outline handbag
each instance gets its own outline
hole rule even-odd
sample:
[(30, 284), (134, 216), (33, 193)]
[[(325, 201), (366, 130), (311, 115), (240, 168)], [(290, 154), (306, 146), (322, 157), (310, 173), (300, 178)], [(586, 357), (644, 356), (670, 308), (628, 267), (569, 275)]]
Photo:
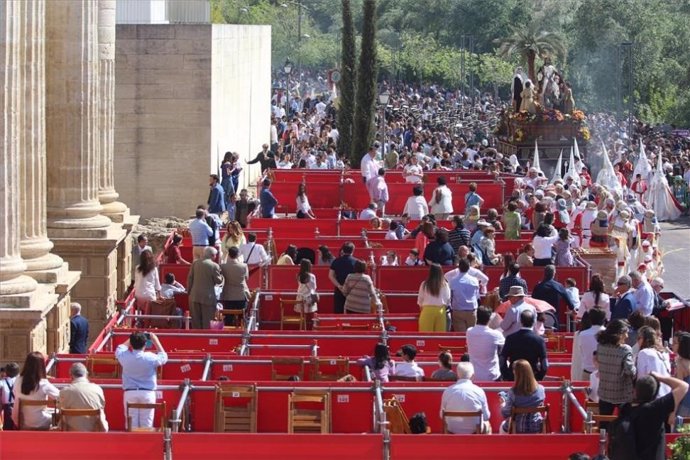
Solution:
[(319, 294), (315, 292), (312, 293), (311, 293), (309, 298), (310, 302), (310, 305), (313, 305), (318, 303), (320, 299), (320, 298)]

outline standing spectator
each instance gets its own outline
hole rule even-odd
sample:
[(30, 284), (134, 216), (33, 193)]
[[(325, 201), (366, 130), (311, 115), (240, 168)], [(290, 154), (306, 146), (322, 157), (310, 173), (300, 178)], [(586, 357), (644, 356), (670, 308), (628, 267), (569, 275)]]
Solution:
[[(574, 309), (576, 311), (580, 309), (580, 296), (578, 287), (575, 279), (571, 277), (566, 279), (564, 286), (569, 297), (573, 303)], [(574, 310), (569, 313), (574, 314)]]
[(13, 362), (8, 364), (4, 367), (5, 375), (0, 381), (0, 414), (2, 414), (3, 423), (2, 428), (5, 431), (14, 430), (16, 427), (12, 418), (12, 414), (14, 405), (14, 389), (19, 371), (19, 365)]
[(652, 315), (654, 303), (654, 293), (653, 289), (645, 277), (635, 270), (627, 275), (630, 277), (632, 286), (635, 290), (633, 295), (636, 301), (636, 309), (640, 311), (644, 316), (648, 316)]
[(526, 293), (529, 290), (526, 281), (520, 277), (519, 273), (520, 271), (520, 267), (516, 262), (508, 266), (508, 276), (503, 277), (499, 282), (499, 296), (502, 300), (506, 300), (511, 287), (516, 286), (521, 286)]
[[(240, 248), (244, 244), (246, 244), (246, 238), (238, 221), (232, 221), (227, 224), (225, 236), (224, 234), (221, 246), (223, 254), (223, 260), (226, 260), (230, 248), (233, 247)], [(244, 258), (241, 253), (238, 257), (238, 262), (244, 262)]]
[[(13, 398), (14, 404), (12, 412), (13, 423), (18, 428), (34, 430), (49, 430), (52, 420), (52, 411), (46, 407), (28, 406), (21, 409), (21, 400), (45, 401), (58, 399), (60, 391), (48, 381), (46, 372), (45, 357), (39, 352), (31, 352), (27, 356), (20, 374), (16, 379), (13, 386)], [(22, 412), (23, 426), (19, 427), (19, 412), (20, 408)]]
[(146, 250), (153, 252), (151, 246), (148, 245), (148, 237), (144, 234), (140, 234), (137, 238), (137, 244), (133, 246), (132, 251), (132, 260), (131, 281), (133, 286), (134, 282), (136, 269), (140, 262), (140, 257), (142, 252)]
[[(664, 377), (669, 377), (671, 371), (670, 358), (664, 347), (662, 346), (660, 338), (654, 329), (648, 326), (644, 326), (638, 330), (638, 338), (637, 342), (639, 349), (636, 360), (636, 374), (638, 379), (653, 372)], [(658, 391), (659, 398), (670, 392), (670, 388), (666, 385), (660, 383)]]
[(271, 258), (267, 253), (263, 245), (257, 243), (257, 236), (254, 232), (247, 234), (247, 243), (240, 245), (239, 250), (244, 262), (249, 265), (257, 265), (264, 266), (270, 264)]
[(304, 218), (313, 219), (315, 218), (315, 216), (310, 205), (309, 200), (307, 196), (305, 183), (299, 183), (298, 190), (296, 200), (297, 210), (296, 217), (304, 219)]
[(356, 363), (362, 367), (368, 367), (373, 373), (373, 377), (383, 383), (389, 383), (389, 376), (394, 375), (396, 370), (395, 363), (390, 357), (390, 352), (388, 346), (382, 343), (376, 343), (373, 357), (365, 356), (364, 358), (360, 358)]
[[(482, 411), (482, 425), (478, 428), (481, 433), (491, 433), (490, 416), (490, 412), (486, 396), (484, 390), (472, 382), (474, 375), (474, 369), (472, 364), (468, 362), (458, 362), (457, 369), (458, 380), (456, 384), (446, 389), (442, 395), (441, 410), (440, 415), (443, 416), (443, 411), (454, 412)], [(448, 417), (446, 421), (449, 432), (455, 434), (473, 434), (477, 429), (477, 421), (475, 418), (459, 417)]]
[(429, 268), (429, 274), (426, 280), (420, 284), (417, 302), (421, 310), (419, 318), (419, 332), (446, 332), (446, 306), (450, 304), (450, 299), (451, 295), (449, 286), (444, 277), (442, 267), (438, 264), (431, 264)]
[(554, 228), (543, 224), (538, 227), (532, 242), (535, 251), (533, 266), (544, 266), (552, 264), (552, 249), (554, 244), (559, 238)]
[(235, 206), (235, 219), (239, 224), (242, 228), (246, 228), (248, 224), (248, 216), (254, 211), (256, 204), (254, 201), (249, 201), (248, 197), (248, 193), (246, 189), (241, 189), (239, 196), (239, 200), (236, 201)]
[(381, 303), (370, 276), (366, 274), (366, 262), (357, 259), (354, 264), (354, 271), (348, 275), (340, 287), (345, 298), (344, 309), (346, 313), (371, 313), (372, 300), (380, 307)]
[(215, 235), (212, 229), (206, 221), (206, 213), (204, 209), (197, 209), (195, 215), (196, 218), (189, 224), (189, 231), (191, 235), (193, 247), (193, 258), (196, 260), (202, 257), (205, 247), (209, 246), (209, 240)]
[[(115, 352), (115, 356), (122, 368), (122, 374), (123, 396), (125, 408), (125, 419), (131, 416), (131, 428), (153, 428), (154, 409), (136, 409), (126, 410), (127, 403), (156, 403), (157, 377), (157, 368), (164, 365), (168, 360), (168, 356), (161, 344), (156, 334), (137, 331), (132, 333), (127, 341), (119, 345)], [(143, 350), (146, 346), (148, 337), (156, 350), (156, 353)]]
[(397, 354), (403, 358), (403, 362), (396, 366), (395, 376), (416, 378), (420, 382), (424, 377), (425, 373), (423, 369), (419, 366), (415, 360), (417, 350), (415, 346), (410, 344), (406, 344), (401, 347), (401, 351)]
[(631, 402), (633, 398), (633, 382), (636, 375), (636, 370), (631, 347), (626, 344), (628, 328), (624, 320), (613, 319), (604, 330), (597, 335), (597, 359), (599, 363), (599, 374), (600, 378), (599, 389), (599, 407), (601, 415), (612, 415), (616, 406)]
[(271, 179), (264, 179), (262, 183), (262, 189), (260, 195), (261, 217), (266, 218), (275, 218), (275, 209), (278, 203), (278, 201), (270, 190), (271, 186)]
[(516, 240), (520, 239), (521, 229), (521, 217), (517, 210), (517, 206), (514, 201), (510, 201), (507, 205), (506, 210), (503, 215), (503, 223), (506, 240)]
[(542, 281), (536, 285), (532, 293), (532, 297), (536, 299), (545, 301), (554, 307), (556, 311), (556, 323), (553, 328), (558, 329), (558, 318), (560, 315), (560, 305), (563, 299), (571, 312), (574, 308), (574, 304), (563, 285), (559, 282), (555, 280), (556, 269), (554, 265), (547, 265), (544, 269), (544, 277)]
[(385, 211), (386, 205), (389, 200), (389, 193), (388, 186), (385, 180), (385, 169), (380, 168), (374, 182), (372, 186), (373, 196), (373, 200), (377, 205), (380, 212), (381, 217), (385, 217)]
[(521, 329), (512, 334), (508, 335), (500, 355), (499, 363), (503, 380), (511, 381), (514, 380), (514, 371), (513, 366), (516, 361), (524, 359), (529, 363), (537, 380), (543, 380), (548, 370), (548, 365), (545, 342), (543, 338), (536, 334), (533, 330), (536, 316), (532, 310), (523, 310), (520, 314), (520, 319)]
[(209, 213), (215, 214), (220, 216), (226, 211), (225, 194), (222, 186), (220, 185), (218, 176), (215, 173), (209, 176), (209, 183), (210, 189), (208, 201), (208, 209)]
[(440, 175), (437, 179), (437, 188), (435, 189), (429, 202), (430, 212), (435, 216), (436, 220), (444, 220), (448, 219), (448, 216), (453, 213), (452, 194), (451, 190), (446, 186), (446, 178)]
[(440, 353), (438, 358), (439, 368), (433, 372), (431, 376), (431, 380), (438, 381), (457, 381), (457, 374), (452, 370), (453, 366), (452, 360), (452, 356), (449, 352), (445, 351)]
[(89, 331), (89, 323), (81, 314), (81, 305), (73, 301), (70, 306), (71, 313), (70, 322), (70, 331), (69, 354), (86, 354)]
[[(221, 298), (224, 309), (246, 309), (248, 300), (250, 296), (250, 292), (247, 284), (249, 273), (247, 265), (239, 260), (240, 253), (238, 247), (230, 247), (228, 250), (228, 257), (226, 262), (221, 265), (221, 270), (224, 282)], [(231, 323), (235, 318), (227, 316), (224, 319), (227, 326), (235, 326)]]
[(316, 278), (312, 271), (312, 264), (310, 260), (306, 259), (302, 259), (300, 263), (300, 270), (297, 277), (298, 284), (297, 295), (298, 302), (294, 308), (297, 313), (304, 313), (306, 325), (307, 330), (313, 329), (313, 318), (318, 309), (318, 299)]
[(160, 296), (160, 281), (157, 266), (155, 260), (151, 251), (147, 250), (141, 253), (140, 263), (136, 270), (134, 289), (134, 295), (137, 302), (137, 308), (148, 314), (149, 310), (149, 303), (157, 300)]
[(508, 292), (507, 297), (511, 304), (499, 326), (503, 331), (503, 335), (506, 337), (520, 330), (521, 327), (520, 322), (521, 313), (526, 310), (531, 310), (536, 317), (536, 311), (533, 306), (524, 302), (525, 293), (523, 288), (519, 286), (512, 286)]
[(457, 254), (460, 247), (463, 246), (470, 247), (470, 232), (464, 226), (464, 221), (463, 216), (457, 215), (453, 217), (454, 229), (449, 232), (449, 242), (455, 253)]
[(500, 379), (500, 372), (498, 356), (505, 342), (504, 336), (499, 331), (489, 328), (488, 324), (491, 319), (492, 311), (484, 306), (480, 306), (477, 311), (477, 324), (467, 330), (467, 350), (469, 354), (470, 360), (474, 367), (475, 371), (475, 381), (495, 381)]
[[(508, 419), (511, 415), (513, 408), (535, 408), (543, 405), (545, 398), (545, 391), (543, 386), (537, 382), (529, 362), (523, 359), (519, 359), (513, 363), (513, 371), (515, 378), (515, 382), (506, 395), (506, 399), (502, 401), (501, 410), (501, 414), (504, 418)], [(520, 414), (515, 417), (515, 433), (541, 433), (544, 421), (541, 413), (530, 413), (528, 414)], [(501, 432), (509, 432), (508, 420), (505, 420), (501, 427)]]
[(477, 185), (474, 181), (469, 184), (469, 191), (465, 195), (465, 212), (468, 213), (471, 207), (476, 206), (480, 209), (484, 203), (484, 199), (479, 195), (477, 193)]
[(175, 234), (172, 239), (171, 243), (165, 251), (165, 259), (166, 263), (170, 264), (174, 264), (191, 265), (191, 263), (183, 258), (181, 254), (180, 248), (180, 244), (183, 239), (181, 235)]
[(570, 267), (574, 266), (574, 258), (571, 249), (572, 240), (568, 228), (561, 228), (558, 232), (559, 239), (554, 243), (553, 247), (555, 254), (555, 265), (561, 267)]
[(216, 309), (217, 299), (215, 287), (219, 285), (223, 282), (220, 266), (213, 261), (217, 254), (216, 248), (208, 247), (204, 251), (204, 257), (195, 261), (192, 265), (189, 272), (187, 283), (189, 293), (189, 297), (192, 328), (197, 329), (210, 329), (210, 321), (214, 319)]
[(413, 187), (413, 195), (407, 199), (402, 214), (407, 216), (413, 220), (420, 220), (429, 213), (428, 207), (426, 201), (423, 196), (423, 190), (422, 186), (418, 185)]
[(268, 144), (262, 144), (262, 151), (257, 154), (253, 160), (247, 161), (247, 164), (253, 164), (260, 163), (261, 169), (261, 174), (264, 175), (269, 168), (273, 169), (277, 169), (274, 153), (269, 150)]
[(455, 264), (455, 253), (448, 241), (449, 240), (448, 231), (444, 228), (439, 228), (435, 229), (434, 239), (425, 246), (424, 253), (424, 258), (427, 264), (437, 264), (446, 266)]
[(616, 297), (615, 302), (612, 302), (610, 318), (611, 321), (618, 319), (625, 320), (636, 310), (637, 302), (634, 295), (634, 291), (630, 288), (632, 283), (630, 276), (624, 275), (618, 279), (615, 291)]
[(578, 319), (581, 319), (586, 312), (596, 307), (601, 308), (606, 314), (606, 319), (611, 320), (611, 312), (609, 295), (604, 292), (604, 285), (602, 277), (599, 273), (595, 273), (590, 280), (589, 290), (584, 293), (581, 299), (577, 314)]
[(373, 187), (377, 177), (379, 168), (378, 162), (376, 161), (377, 149), (375, 146), (371, 146), (366, 154), (362, 158), (360, 164), (360, 168), (363, 182), (368, 190), (369, 196), (371, 201), (374, 201)]
[(329, 279), (335, 287), (334, 294), (334, 313), (339, 314), (344, 313), (344, 307), (346, 300), (345, 296), (341, 290), (347, 278), (354, 270), (356, 260), (353, 256), (354, 248), (354, 243), (347, 242), (342, 245), (339, 256), (330, 263), (329, 275)]
[(461, 259), (458, 263), (459, 274), (449, 282), (451, 293), (451, 315), (453, 326), (453, 331), (457, 333), (465, 332), (469, 328), (476, 324), (479, 293), (479, 284), (478, 280), (468, 274), (469, 268), (469, 262), (465, 259)]
[(61, 418), (61, 424), (67, 427), (67, 431), (74, 431), (91, 432), (96, 431), (103, 432), (107, 432), (109, 427), (105, 415), (105, 399), (103, 390), (99, 385), (89, 382), (87, 368), (81, 363), (73, 363), (70, 369), (70, 376), (73, 378), (71, 384), (61, 390), (59, 397), (61, 409), (88, 409), (92, 410), (97, 409), (100, 411), (100, 416), (96, 417), (88, 416), (82, 416), (68, 417), (63, 414)]
[(582, 330), (579, 334), (578, 345), (577, 349), (574, 349), (574, 354), (578, 354), (582, 369), (582, 373), (581, 377), (576, 377), (577, 380), (581, 380), (588, 381), (592, 373), (596, 370), (593, 357), (597, 349), (597, 337), (599, 333), (605, 329), (605, 312), (599, 308), (592, 308), (588, 314), (591, 325), (588, 329)]
[(233, 186), (231, 177), (233, 166), (234, 160), (233, 156), (231, 152), (226, 152), (220, 166), (221, 176), (221, 186), (224, 191), (224, 196), (226, 208), (230, 213), (230, 197), (235, 194), (236, 191)]
[(422, 167), (418, 163), (418, 159), (416, 156), (412, 155), (409, 160), (409, 163), (404, 167), (403, 174), (405, 178), (405, 182), (409, 184), (421, 184), (423, 179), (423, 171)]

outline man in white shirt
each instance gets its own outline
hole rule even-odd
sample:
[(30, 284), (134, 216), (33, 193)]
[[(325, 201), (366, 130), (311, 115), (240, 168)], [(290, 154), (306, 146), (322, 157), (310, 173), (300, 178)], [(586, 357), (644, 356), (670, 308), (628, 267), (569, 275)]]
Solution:
[(239, 248), (244, 260), (247, 265), (259, 265), (263, 266), (269, 264), (272, 258), (267, 253), (262, 245), (256, 242), (257, 237), (255, 233), (249, 233), (247, 236), (247, 243), (241, 244)]
[(165, 282), (161, 285), (160, 294), (161, 298), (166, 299), (173, 299), (176, 293), (186, 293), (186, 289), (180, 282), (176, 281), (175, 277), (173, 273), (170, 272), (165, 274)]
[(592, 325), (589, 329), (584, 330), (579, 333), (577, 354), (579, 352), (583, 370), (582, 377), (582, 381), (590, 381), (590, 375), (596, 370), (593, 360), (593, 355), (597, 348), (597, 335), (601, 330), (605, 329), (604, 324), (606, 317), (605, 311), (600, 308), (596, 307), (589, 310), (588, 314)]
[(485, 433), (491, 433), (491, 427), (489, 422), (490, 414), (486, 395), (483, 389), (473, 383), (474, 369), (472, 364), (468, 362), (460, 362), (457, 366), (457, 371), (458, 379), (457, 383), (445, 390), (442, 397), (440, 417), (443, 419), (443, 412), (457, 412), (478, 411), (482, 411), (482, 422), (480, 425), (478, 417), (449, 417), (445, 420), (449, 433), (460, 434), (471, 434), (476, 432), (478, 427), (480, 432)]
[(633, 295), (636, 300), (636, 310), (638, 310), (645, 316), (649, 316), (653, 313), (654, 297), (654, 293), (653, 289), (645, 277), (635, 270), (627, 275), (631, 278), (632, 286), (635, 290)]
[(483, 306), (478, 308), (477, 313), (477, 322), (476, 326), (469, 328), (466, 333), (467, 347), (471, 362), (475, 370), (474, 381), (496, 381), (500, 376), (500, 372), (498, 355), (505, 342), (503, 335), (499, 331), (489, 328), (488, 324), (491, 318), (492, 311)]
[(409, 344), (401, 347), (400, 355), (403, 359), (405, 361), (396, 365), (395, 375), (405, 377), (413, 377), (418, 380), (422, 380), (424, 376), (424, 371), (415, 361), (417, 350), (415, 346)]
[(423, 170), (421, 166), (419, 166), (417, 156), (411, 156), (409, 164), (405, 166), (403, 174), (405, 178), (406, 183), (413, 184), (418, 184), (422, 182), (423, 174)]
[(378, 174), (379, 165), (376, 159), (377, 151), (376, 146), (371, 146), (367, 154), (361, 159), (360, 166), (363, 183), (367, 186), (367, 191), (368, 189), (370, 197), (373, 201), (373, 195), (369, 185), (371, 180), (376, 178)]
[(372, 219), (373, 218), (377, 217), (377, 212), (376, 212), (378, 207), (376, 203), (373, 202), (369, 204), (367, 208), (360, 212), (358, 219), (360, 220), (364, 220), (368, 221)]
[(500, 325), (503, 332), (504, 337), (508, 337), (509, 335), (518, 331), (521, 329), (520, 318), (522, 311), (529, 309), (533, 311), (535, 318), (536, 316), (536, 309), (531, 305), (524, 302), (525, 295), (524, 290), (521, 286), (512, 286), (509, 291), (507, 298), (511, 303), (511, 305), (507, 311)]

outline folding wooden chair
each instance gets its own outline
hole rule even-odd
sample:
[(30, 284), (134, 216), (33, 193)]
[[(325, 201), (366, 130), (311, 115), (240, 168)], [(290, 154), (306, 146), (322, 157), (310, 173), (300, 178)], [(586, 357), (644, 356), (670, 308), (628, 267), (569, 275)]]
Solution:
[[(170, 316), (174, 315), (175, 309), (177, 305), (174, 299), (165, 299), (167, 300), (149, 302), (149, 310), (151, 315), (165, 315)], [(177, 328), (177, 321), (166, 319), (149, 319), (149, 327), (154, 328)]]
[(119, 363), (114, 356), (92, 355), (86, 356), (86, 367), (90, 377), (95, 378), (108, 378), (113, 379), (120, 378), (121, 374), (121, 368)]
[(304, 360), (300, 357), (273, 357), (271, 360), (271, 370), (272, 380), (277, 381), (286, 381), (293, 377), (298, 377), (300, 381), (304, 379)]
[(312, 373), (312, 380), (319, 381), (335, 381), (349, 374), (349, 358), (340, 357), (336, 358), (311, 357)]
[(57, 409), (57, 400), (38, 400), (18, 399), (14, 402), (18, 405), (18, 430), (35, 430), (38, 428), (25, 426), (24, 415), (24, 408), (29, 407), (45, 408), (52, 411), (51, 415), (52, 419), (50, 428), (51, 430), (57, 428), (59, 420), (59, 415)]
[(257, 396), (256, 385), (241, 385), (220, 384), (216, 385), (215, 402), (214, 432), (238, 432), (255, 433), (257, 429)]
[(61, 431), (82, 431), (84, 430), (74, 428), (69, 422), (71, 419), (79, 417), (84, 418), (89, 417), (88, 421), (92, 424), (93, 428), (86, 431), (95, 432), (101, 432), (105, 431), (101, 421), (101, 409), (68, 409), (60, 407), (60, 427)]
[(511, 433), (516, 433), (516, 418), (520, 415), (527, 415), (539, 413), (542, 414), (542, 428), (541, 433), (550, 433), (551, 431), (549, 417), (549, 413), (550, 405), (549, 404), (541, 406), (526, 408), (521, 408), (513, 407), (510, 414), (508, 432)]
[(396, 398), (391, 398), (383, 401), (383, 408), (386, 415), (386, 419), (389, 423), (389, 431), (394, 434), (411, 434), (409, 423), (409, 419)]
[[(126, 403), (126, 431), (131, 432), (163, 432), (168, 425), (167, 406), (165, 401), (158, 403)], [(151, 409), (160, 411), (161, 415), (160, 420), (160, 427), (156, 428), (157, 427), (132, 427), (132, 417), (130, 414), (130, 409)], [(154, 413), (154, 421), (155, 419), (155, 411)]]
[(331, 398), (330, 391), (326, 390), (295, 390), (289, 395), (288, 406), (288, 433), (331, 433)]
[[(294, 306), (301, 303), (301, 301), (294, 299), (284, 299), (280, 298), (280, 329), (283, 330), (285, 325), (297, 325), (299, 330), (306, 330), (306, 322), (304, 314), (303, 312), (297, 313), (294, 310)], [(289, 311), (285, 311), (289, 308)]]
[(464, 346), (460, 346), (448, 345), (438, 344), (437, 346), (439, 351), (446, 351), (450, 353), (455, 355), (462, 356), (466, 351), (466, 347)]
[(245, 309), (224, 309), (219, 311), (220, 318), (223, 322), (227, 318), (233, 318), (234, 326), (224, 325), (224, 329), (234, 330), (235, 329), (244, 329), (245, 325)]
[(476, 417), (478, 421), (472, 434), (482, 434), (484, 430), (484, 424), (483, 413), (481, 410), (475, 411), (448, 411), (442, 410), (442, 419), (443, 423), (444, 433), (452, 433), (448, 428), (448, 422), (447, 418), (452, 417), (470, 417), (468, 418)]
[(403, 376), (393, 375), (389, 375), (389, 380), (392, 381), (401, 381), (414, 382), (423, 381), (424, 379), (423, 377)]

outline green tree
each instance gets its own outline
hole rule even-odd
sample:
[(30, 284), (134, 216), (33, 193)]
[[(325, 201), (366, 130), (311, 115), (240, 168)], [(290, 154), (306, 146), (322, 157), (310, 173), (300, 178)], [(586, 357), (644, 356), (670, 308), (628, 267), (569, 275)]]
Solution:
[(535, 66), (536, 58), (553, 57), (560, 58), (563, 62), (566, 57), (566, 50), (563, 38), (560, 34), (538, 30), (535, 23), (524, 29), (516, 29), (510, 36), (503, 39), (496, 39), (495, 42), (500, 45), (498, 50), (498, 54), (504, 57), (510, 57), (514, 55), (519, 55), (522, 60), (527, 64), (529, 77), (534, 82), (536, 82), (536, 77)]
[(339, 109), (337, 115), (337, 127), (340, 134), (338, 142), (338, 150), (340, 155), (349, 156), (352, 150), (352, 136), (355, 107), (355, 85), (356, 71), (355, 40), (351, 9), (350, 0), (342, 0), (342, 23), (341, 56), (341, 79), (339, 83)]
[(358, 164), (363, 156), (367, 151), (374, 138), (374, 117), (377, 94), (377, 80), (376, 25), (376, 0), (365, 0), (363, 7), (363, 16), (362, 37), (359, 64), (357, 72), (356, 100), (355, 115), (354, 119), (352, 148), (350, 156), (353, 164)]

